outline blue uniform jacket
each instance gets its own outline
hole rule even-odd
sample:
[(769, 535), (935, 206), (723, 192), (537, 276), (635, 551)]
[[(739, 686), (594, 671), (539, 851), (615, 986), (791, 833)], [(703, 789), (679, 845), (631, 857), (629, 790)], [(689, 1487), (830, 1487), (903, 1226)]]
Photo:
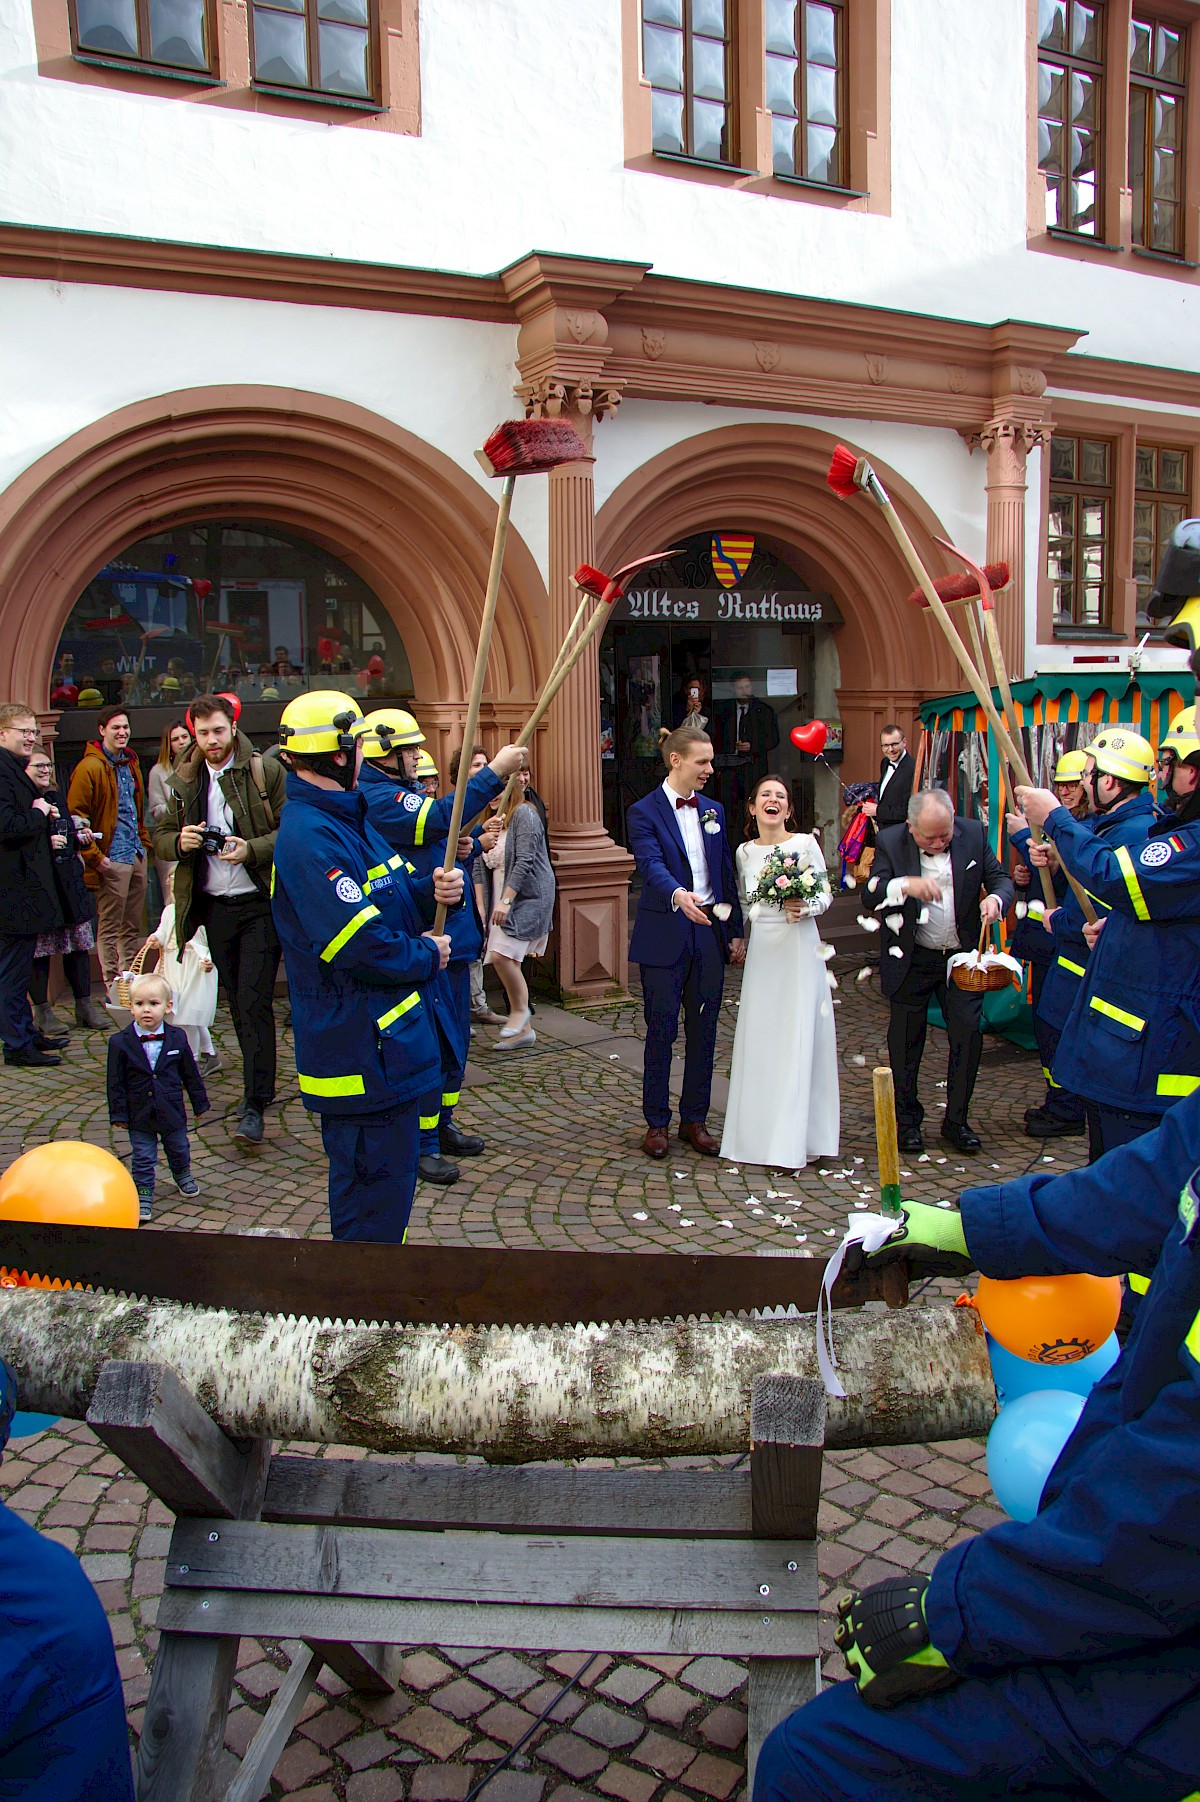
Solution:
[(207, 1111), (209, 1100), (184, 1030), (165, 1022), (163, 1027), (164, 1039), (157, 1063), (153, 1071), (133, 1023), (109, 1037), (107, 1053), (107, 1091), (110, 1122), (143, 1132), (161, 1134), (187, 1128), (185, 1087), (197, 1115)]
[[(1013, 956), (1040, 967), (1048, 968), (1054, 963), (1054, 948), (1050, 932), (1043, 926), (1041, 913), (1030, 913), (1017, 922), (1007, 947)], [(1042, 902), (1041, 874), (1028, 855), (1030, 833), (1026, 827), (1011, 834), (1010, 843), (1031, 873), (1031, 883), (1023, 892), (1030, 902)], [(1062, 870), (1052, 872), (1053, 889), (1059, 906), (1071, 891)]]
[(691, 948), (695, 932), (715, 930), (723, 957), (728, 958), (728, 940), (743, 936), (742, 915), (723, 808), (700, 793), (696, 796), (714, 900), (731, 905), (731, 915), (724, 924), (714, 919), (711, 927), (699, 927), (670, 905), (676, 889), (693, 890), (694, 877), (675, 812), (659, 787), (633, 805), (627, 813), (627, 838), (643, 883), (629, 950), (631, 960), (648, 966), (669, 967)]
[(298, 1083), (305, 1106), (320, 1113), (347, 1114), (382, 1111), (434, 1089), (440, 1083), (441, 1059), (427, 994), (440, 962), (435, 945), (421, 936), (433, 914), (432, 882), (416, 886), (404, 862), (369, 825), (362, 793), (321, 790), (290, 772), (275, 850), (272, 904), (276, 929), (282, 945), (291, 1001)]
[[(453, 794), (438, 799), (411, 792), (391, 773), (366, 760), (361, 768), (359, 785), (366, 798), (371, 825), (395, 848), (401, 850), (420, 876), (430, 875), (442, 860), (453, 807)], [(451, 963), (472, 963), (481, 956), (485, 935), (471, 883), (471, 859), (461, 862), (465, 880), (465, 905), (448, 915), (447, 930), (451, 939)], [(487, 766), (467, 781), (463, 820), (471, 820), (502, 792), (506, 784)]]
[[(1037, 1663), (1045, 1693), (1045, 1730), (1056, 1736), (1071, 1722), (1073, 1695), (1109, 1696), (1110, 1744), (1088, 1750), (1101, 1763), (1127, 1749), (1164, 1709), (1161, 1688), (1144, 1693), (1123, 1674), (1122, 1653), (1159, 1650), (1161, 1671), (1179, 1673), (1181, 1689), (1200, 1700), (1200, 1222), (1193, 1175), (1200, 1163), (1200, 1094), (1169, 1112), (1159, 1128), (1078, 1171), (1055, 1177), (1040, 1174), (965, 1192), (960, 1200), (968, 1248), (981, 1271), (996, 1278), (1081, 1272), (1110, 1276), (1132, 1271), (1152, 1278), (1123, 1353), (1094, 1390), (1047, 1482), (1037, 1517), (1029, 1523), (1005, 1522), (945, 1553), (934, 1567), (925, 1610), (932, 1639), (957, 1671), (985, 1678), (1003, 1667)], [(1195, 1707), (1179, 1711), (1179, 1770), (1197, 1768)]]
[(1055, 809), (1045, 823), (1067, 865), (1093, 895), (1111, 909), (1080, 985), (1054, 1061), (1053, 1076), (1059, 1084), (1102, 1106), (1160, 1115), (1200, 1085), (1200, 822), (1180, 827), (1169, 816), (1155, 821), (1148, 796), (1136, 801), (1148, 831), (1144, 840), (1114, 845), (1108, 836), (1081, 831), (1065, 809)]

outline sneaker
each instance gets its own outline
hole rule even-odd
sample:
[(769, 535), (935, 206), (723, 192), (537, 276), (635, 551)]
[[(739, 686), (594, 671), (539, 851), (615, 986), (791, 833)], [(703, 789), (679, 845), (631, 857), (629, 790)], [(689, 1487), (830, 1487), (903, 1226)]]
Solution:
[(26, 1048), (12, 1049), (6, 1047), (4, 1051), (4, 1064), (13, 1066), (38, 1068), (57, 1066), (63, 1061), (58, 1054), (40, 1049), (35, 1044)]
[(139, 1224), (146, 1223), (152, 1219), (153, 1197), (153, 1191), (138, 1190)]
[(188, 1198), (197, 1196), (201, 1193), (200, 1186), (192, 1173), (188, 1171), (181, 1174), (171, 1173), (178, 1192)]
[(256, 1108), (247, 1105), (243, 1110), (233, 1136), (236, 1143), (251, 1145), (261, 1144), (264, 1134), (263, 1114)]
[(212, 1075), (221, 1069), (221, 1058), (217, 1052), (203, 1053), (198, 1060), (198, 1071), (202, 1078)]

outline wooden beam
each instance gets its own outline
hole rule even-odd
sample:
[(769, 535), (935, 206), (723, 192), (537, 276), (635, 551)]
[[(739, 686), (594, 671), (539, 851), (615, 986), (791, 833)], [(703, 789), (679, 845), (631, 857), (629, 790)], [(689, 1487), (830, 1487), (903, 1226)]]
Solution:
[(217, 1802), (217, 1767), (223, 1747), (226, 1720), (239, 1642), (237, 1632), (214, 1636), (205, 1628), (202, 1636), (193, 1637), (162, 1631), (155, 1656), (153, 1678), (139, 1740), (136, 1773), (137, 1802)]
[(362, 1693), (391, 1694), (399, 1685), (399, 1667), (405, 1654), (402, 1648), (389, 1645), (318, 1640), (309, 1642), (316, 1653), (353, 1689)]
[(272, 1773), (325, 1661), (320, 1651), (301, 1645), (290, 1666), (241, 1762), (238, 1772), (227, 1790), (224, 1802), (259, 1802), (269, 1788)]
[(166, 1584), (170, 1589), (222, 1590), (516, 1605), (534, 1598), (547, 1610), (563, 1607), (740, 1610), (757, 1605), (762, 1585), (768, 1585), (777, 1608), (804, 1608), (817, 1577), (814, 1543), (750, 1537), (723, 1540), (715, 1555), (700, 1560), (690, 1541), (656, 1538), (498, 1534), (481, 1531), (450, 1534), (392, 1529), (291, 1526), (189, 1519), (176, 1524), (167, 1561)]
[(87, 1423), (112, 1452), (175, 1514), (234, 1518), (241, 1509), (247, 1471), (246, 1457), (214, 1423), (169, 1365), (111, 1359), (103, 1365), (86, 1417)]
[[(766, 1374), (757, 1378), (752, 1389), (750, 1466), (753, 1532), (771, 1543), (801, 1539), (811, 1544), (815, 1539), (826, 1415), (824, 1388), (820, 1382), (783, 1374)], [(812, 1654), (784, 1660), (749, 1660), (747, 1754), (747, 1794), (752, 1793), (757, 1756), (767, 1735), (782, 1720), (816, 1693), (817, 1661)], [(815, 1566), (806, 1563), (803, 1573), (813, 1611), (818, 1607), (818, 1593)], [(763, 1598), (764, 1610), (778, 1604), (774, 1586)]]
[(264, 1520), (295, 1523), (442, 1528), (474, 1527), (500, 1531), (628, 1535), (653, 1534), (690, 1538), (744, 1536), (751, 1530), (749, 1470), (588, 1470), (547, 1466), (429, 1467), (360, 1460), (282, 1455), (274, 1457), (261, 1513)]
[(520, 1650), (562, 1649), (637, 1654), (746, 1657), (815, 1658), (818, 1649), (816, 1613), (778, 1611), (765, 1617), (759, 1607), (747, 1611), (527, 1606), (360, 1598), (280, 1592), (190, 1591), (170, 1587), (160, 1599), (159, 1629), (181, 1635), (219, 1633), (282, 1639), (301, 1638), (311, 1645), (325, 1640), (399, 1645), (496, 1646)]

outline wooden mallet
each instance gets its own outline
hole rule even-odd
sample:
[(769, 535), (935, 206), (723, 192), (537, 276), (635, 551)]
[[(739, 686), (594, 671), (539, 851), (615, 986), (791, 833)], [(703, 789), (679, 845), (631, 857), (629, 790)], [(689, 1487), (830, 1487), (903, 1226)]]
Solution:
[[(564, 464), (587, 460), (590, 454), (582, 438), (567, 421), (539, 419), (506, 421), (493, 432), (477, 456), (487, 473), (503, 478), (476, 656), (462, 739), (464, 753), (460, 760), (442, 870), (447, 874), (454, 868), (462, 822), (470, 761), (469, 750), (476, 738), (481, 698), (498, 598), (515, 483), (518, 476), (545, 473)], [(434, 935), (443, 933), (448, 907), (438, 902), (433, 927)]]
[[(898, 1216), (902, 1213), (897, 1120), (893, 1072), (889, 1066), (876, 1066), (872, 1072), (873, 1095), (880, 1187), (881, 1213)], [(883, 1295), (888, 1308), (905, 1306), (908, 1298), (908, 1263), (898, 1263), (885, 1269), (883, 1276)]]

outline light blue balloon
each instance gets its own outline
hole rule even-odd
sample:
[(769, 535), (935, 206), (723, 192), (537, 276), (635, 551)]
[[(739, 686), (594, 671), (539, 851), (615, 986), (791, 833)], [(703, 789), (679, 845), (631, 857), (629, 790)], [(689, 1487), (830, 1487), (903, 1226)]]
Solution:
[(1117, 1360), (1120, 1354), (1120, 1345), (1114, 1332), (1095, 1352), (1084, 1358), (1065, 1364), (1049, 1365), (1021, 1358), (1009, 1351), (988, 1333), (987, 1342), (998, 1401), (1002, 1407), (1022, 1395), (1052, 1389), (1086, 1396)]
[(1061, 1390), (1043, 1389), (1017, 1397), (1002, 1408), (988, 1436), (986, 1453), (988, 1476), (998, 1503), (1013, 1520), (1028, 1521), (1035, 1518), (1047, 1479), (1086, 1405), (1083, 1396)]
[(37, 1413), (18, 1412), (14, 1414), (10, 1430), (10, 1440), (31, 1436), (53, 1426), (60, 1417)]

